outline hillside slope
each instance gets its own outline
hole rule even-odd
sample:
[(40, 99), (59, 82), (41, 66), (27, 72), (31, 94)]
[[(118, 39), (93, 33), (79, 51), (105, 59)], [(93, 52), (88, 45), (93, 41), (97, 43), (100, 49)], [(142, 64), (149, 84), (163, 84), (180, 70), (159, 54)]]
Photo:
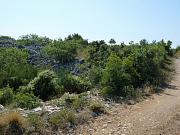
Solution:
[(84, 125), (77, 130), (75, 134), (80, 134), (87, 135), (85, 134), (98, 135), (103, 135), (101, 134), (110, 135), (110, 134), (117, 135), (161, 135), (159, 134), (168, 135), (176, 135), (180, 134), (180, 78), (180, 59), (176, 59), (175, 61), (175, 65), (176, 71), (173, 79), (171, 83), (165, 88), (163, 93), (161, 94), (154, 95), (150, 98), (140, 103), (130, 106), (122, 105), (118, 105), (118, 104), (113, 107), (109, 114), (98, 118), (94, 121), (88, 125)]

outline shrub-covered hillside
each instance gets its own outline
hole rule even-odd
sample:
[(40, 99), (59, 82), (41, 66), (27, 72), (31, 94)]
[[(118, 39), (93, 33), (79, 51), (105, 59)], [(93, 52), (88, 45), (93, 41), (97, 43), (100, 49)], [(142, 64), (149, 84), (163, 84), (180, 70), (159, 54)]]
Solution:
[[(7, 36), (0, 36), (0, 103), (1, 105), (13, 108), (19, 108), (32, 109), (42, 105), (42, 101), (51, 101), (60, 107), (67, 106), (58, 114), (56, 114), (49, 118), (48, 123), (51, 123), (53, 128), (62, 127), (66, 126), (61, 124), (65, 121), (75, 124), (77, 123), (77, 117), (75, 116), (73, 111), (80, 112), (86, 108), (96, 113), (105, 112), (105, 111), (101, 102), (97, 100), (93, 100), (86, 94), (90, 91), (94, 91), (103, 99), (118, 97), (125, 99), (135, 99), (144, 95), (147, 94), (143, 87), (151, 87), (156, 88), (166, 81), (167, 77), (166, 66), (167, 60), (169, 56), (173, 56), (173, 52), (171, 48), (172, 41), (165, 42), (164, 40), (158, 42), (154, 41), (149, 43), (144, 39), (137, 43), (131, 42), (127, 45), (122, 42), (119, 46), (114, 39), (111, 39), (109, 44), (102, 40), (89, 42), (78, 34), (73, 34), (63, 39), (53, 40), (46, 37), (41, 37), (37, 35), (29, 35), (21, 36), (18, 40)], [(42, 119), (38, 116), (30, 116), (38, 119)], [(65, 119), (63, 122), (59, 120)], [(39, 123), (42, 120), (38, 120)]]
[(165, 42), (164, 41), (148, 43), (146, 40), (142, 40), (138, 43), (131, 43), (127, 45), (123, 44), (119, 45), (113, 44), (109, 45), (102, 40), (98, 41), (89, 42), (77, 34), (73, 34), (64, 39), (52, 40), (46, 37), (40, 37), (36, 35), (31, 35), (21, 36), (18, 40), (5, 36), (0, 36), (0, 59), (1, 65), (0, 72), (1, 76), (0, 81), (0, 87), (3, 89), (8, 87), (11, 88), (15, 95), (19, 93), (29, 94), (30, 93), (43, 100), (54, 99), (52, 98), (60, 97), (64, 92), (79, 93), (89, 90), (93, 88), (97, 88), (101, 91), (103, 95), (109, 96), (116, 95), (124, 97), (134, 96), (131, 94), (136, 93), (137, 89), (141, 88), (145, 85), (150, 85), (157, 86), (161, 84), (164, 79), (163, 64), (168, 55), (172, 55), (171, 46), (171, 41)]

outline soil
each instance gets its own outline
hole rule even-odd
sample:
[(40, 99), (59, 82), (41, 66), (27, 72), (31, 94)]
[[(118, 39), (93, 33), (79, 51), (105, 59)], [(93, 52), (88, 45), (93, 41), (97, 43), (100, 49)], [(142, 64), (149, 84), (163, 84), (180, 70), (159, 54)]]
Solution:
[(107, 115), (100, 116), (88, 124), (82, 125), (76, 130), (76, 134), (81, 135), (180, 135), (180, 59), (175, 59), (175, 70), (176, 68), (175, 74), (171, 82), (165, 89), (164, 87), (164, 92), (159, 94), (155, 94), (143, 101), (134, 105), (126, 105), (118, 104), (114, 105)]

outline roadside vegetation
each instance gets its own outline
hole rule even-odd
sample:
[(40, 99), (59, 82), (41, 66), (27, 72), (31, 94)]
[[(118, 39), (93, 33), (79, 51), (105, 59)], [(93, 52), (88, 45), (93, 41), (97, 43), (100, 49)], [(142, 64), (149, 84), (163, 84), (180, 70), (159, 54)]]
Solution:
[[(108, 109), (107, 102), (109, 99), (127, 101), (131, 100), (136, 101), (152, 93), (158, 92), (159, 88), (167, 81), (170, 70), (169, 65), (172, 63), (170, 57), (176, 56), (180, 56), (180, 46), (175, 49), (171, 48), (172, 42), (162, 40), (158, 42), (154, 41), (150, 43), (144, 39), (137, 43), (131, 42), (128, 44), (121, 43), (119, 46), (113, 38), (107, 43), (102, 40), (89, 42), (78, 34), (73, 34), (63, 39), (53, 40), (46, 37), (40, 37), (37, 35), (28, 35), (22, 36), (17, 40), (7, 36), (0, 36), (0, 104), (7, 108), (1, 111), (0, 120), (0, 132), (6, 134), (16, 134), (20, 135), (25, 133), (30, 134), (30, 133), (45, 134), (57, 132), (64, 132), (71, 128), (75, 128), (78, 124), (82, 124), (86, 122), (90, 119), (106, 113)], [(26, 110), (31, 110), (38, 107), (43, 107), (46, 102), (59, 108), (60, 110), (48, 113), (44, 110), (40, 113), (29, 113), (26, 115), (18, 111), (17, 107)], [(7, 120), (3, 120), (7, 117)]]

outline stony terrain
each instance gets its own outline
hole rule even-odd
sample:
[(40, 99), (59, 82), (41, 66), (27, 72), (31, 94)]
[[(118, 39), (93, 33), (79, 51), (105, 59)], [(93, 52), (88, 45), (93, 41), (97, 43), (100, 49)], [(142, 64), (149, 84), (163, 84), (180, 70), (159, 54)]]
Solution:
[(179, 135), (180, 133), (180, 59), (176, 59), (175, 62), (176, 71), (173, 79), (171, 83), (165, 88), (163, 93), (154, 95), (140, 103), (133, 105), (130, 106), (117, 104), (110, 110), (109, 114), (103, 116), (96, 119), (87, 125), (84, 125), (80, 126), (76, 132), (76, 134), (91, 135), (147, 135)]

